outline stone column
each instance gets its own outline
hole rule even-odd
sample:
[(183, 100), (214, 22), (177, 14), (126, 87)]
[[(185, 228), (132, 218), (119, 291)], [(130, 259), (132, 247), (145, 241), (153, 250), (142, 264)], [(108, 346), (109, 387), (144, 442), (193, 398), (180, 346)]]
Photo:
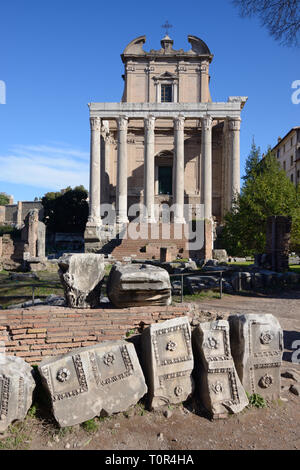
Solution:
[(232, 173), (231, 174), (231, 199), (238, 193), (240, 192), (240, 126), (241, 118), (228, 118), (229, 135), (230, 145), (231, 169)]
[(144, 214), (144, 222), (155, 223), (154, 204), (154, 187), (155, 183), (154, 164), (154, 154), (155, 150), (154, 143), (154, 139), (155, 117), (151, 115), (144, 119), (145, 136), (144, 143), (144, 205), (146, 209), (146, 214)]
[(98, 117), (90, 117), (91, 134), (90, 157), (90, 179), (89, 202), (89, 209), (88, 226), (101, 226), (100, 209), (100, 177), (101, 163), (100, 158), (101, 132), (101, 119)]
[(204, 215), (205, 219), (212, 219), (212, 120), (211, 116), (206, 116), (201, 119), (202, 125), (202, 157), (204, 161), (204, 176), (203, 180), (204, 190), (203, 192), (204, 196)]
[(175, 166), (176, 170), (175, 175), (175, 205), (174, 222), (179, 224), (185, 223), (184, 214), (184, 120), (184, 116), (179, 116), (174, 119), (174, 142)]
[(125, 116), (120, 116), (117, 120), (118, 134), (118, 140), (117, 163), (117, 176), (116, 199), (116, 222), (121, 224), (128, 223), (127, 210), (127, 136), (128, 118)]
[(102, 137), (101, 156), (101, 203), (109, 203), (109, 172), (110, 150), (110, 146), (111, 138), (109, 128), (109, 122), (103, 120), (101, 130)]

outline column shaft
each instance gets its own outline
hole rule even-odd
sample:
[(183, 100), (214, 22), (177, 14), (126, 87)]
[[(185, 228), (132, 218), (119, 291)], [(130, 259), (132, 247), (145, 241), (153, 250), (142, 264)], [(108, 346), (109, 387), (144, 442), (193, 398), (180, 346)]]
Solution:
[(176, 160), (175, 167), (175, 204), (174, 223), (185, 223), (184, 216), (184, 119), (185, 119), (182, 115), (174, 119), (174, 136), (175, 162)]
[(231, 201), (235, 195), (240, 192), (240, 126), (241, 118), (230, 118), (228, 124), (229, 124), (230, 140), (230, 145), (231, 167)]
[(127, 210), (127, 134), (128, 118), (124, 116), (120, 116), (117, 120), (118, 130), (118, 140), (117, 163), (117, 177), (116, 200), (116, 218), (117, 223), (128, 223)]
[(101, 133), (100, 135), (101, 121), (99, 117), (95, 117), (90, 118), (91, 132), (90, 159), (90, 180), (89, 203), (89, 212), (88, 225), (101, 225), (100, 210), (100, 175), (101, 165), (100, 157)]
[(212, 215), (212, 118), (209, 116), (202, 118), (202, 157), (204, 160), (204, 180), (203, 178), (204, 190), (203, 192), (204, 196), (204, 215), (205, 219), (211, 219)]
[(155, 118), (152, 116), (150, 116), (144, 120), (145, 133), (144, 148), (144, 205), (146, 209), (146, 213), (144, 217), (145, 222), (151, 223), (155, 223), (154, 204), (155, 201), (154, 196), (154, 187), (155, 183), (154, 164), (154, 159), (155, 145), (154, 138)]

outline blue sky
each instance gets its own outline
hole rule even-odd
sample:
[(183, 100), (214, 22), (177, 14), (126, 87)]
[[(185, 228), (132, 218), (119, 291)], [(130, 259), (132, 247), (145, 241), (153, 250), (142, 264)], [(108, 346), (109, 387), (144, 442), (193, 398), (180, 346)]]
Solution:
[(283, 47), (273, 40), (255, 18), (242, 19), (230, 0), (161, 2), (156, 0), (145, 2), (133, 0), (112, 2), (99, 0), (5, 0), (0, 7), (0, 42), (1, 46), (0, 65), (0, 80), (6, 83), (6, 104), (0, 104), (0, 190), (13, 195), (16, 200), (30, 200), (52, 190), (58, 190), (69, 185), (83, 184), (88, 188), (89, 154), (89, 124), (87, 103), (93, 101), (120, 101), (123, 90), (123, 65), (119, 56), (133, 38), (145, 34), (147, 39), (144, 50), (159, 49), (163, 31), (161, 27), (167, 19), (173, 26), (169, 33), (174, 41), (174, 48), (190, 49), (187, 34), (196, 35), (206, 42), (214, 56), (211, 66), (211, 92), (213, 101), (227, 101), (227, 96), (240, 95), (249, 97), (242, 114), (241, 147), (241, 174), (243, 174), (245, 159), (249, 152), (253, 135), (263, 152), (270, 145), (275, 145), (278, 136), (283, 137), (293, 126), (300, 125), (300, 105), (291, 104), (292, 82), (300, 79), (299, 49)]

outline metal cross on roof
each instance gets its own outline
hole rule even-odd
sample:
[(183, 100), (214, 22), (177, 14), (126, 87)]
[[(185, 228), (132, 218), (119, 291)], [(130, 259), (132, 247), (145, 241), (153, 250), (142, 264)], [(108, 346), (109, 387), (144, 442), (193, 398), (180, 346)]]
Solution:
[(173, 27), (173, 26), (168, 23), (168, 21), (166, 21), (164, 25), (160, 26), (165, 29), (166, 29), (166, 35), (168, 35), (168, 30)]

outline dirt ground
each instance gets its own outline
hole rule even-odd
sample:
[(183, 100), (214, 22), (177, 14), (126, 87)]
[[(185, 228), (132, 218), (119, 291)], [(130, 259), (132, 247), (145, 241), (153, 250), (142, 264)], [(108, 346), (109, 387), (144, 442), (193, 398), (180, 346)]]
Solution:
[[(33, 407), (24, 422), (12, 425), (7, 433), (0, 438), (0, 449), (64, 450), (170, 450), (250, 450), (257, 449), (300, 450), (300, 397), (288, 390), (295, 380), (282, 377), (282, 391), (280, 400), (270, 403), (264, 408), (249, 407), (237, 415), (233, 415), (225, 420), (211, 421), (200, 412), (191, 403), (166, 409), (167, 416), (161, 411), (149, 412), (140, 403), (126, 413), (122, 413), (106, 418), (97, 418), (85, 424), (59, 430), (49, 416), (42, 415), (42, 411)], [(257, 296), (226, 296), (222, 299), (201, 300), (201, 307), (205, 310), (224, 314), (225, 318), (229, 313), (254, 312), (275, 314), (284, 330), (284, 349), (282, 374), (291, 369), (300, 373), (300, 350), (298, 357), (298, 363), (291, 362), (294, 342), (298, 340), (300, 349), (300, 290), (279, 295)]]

